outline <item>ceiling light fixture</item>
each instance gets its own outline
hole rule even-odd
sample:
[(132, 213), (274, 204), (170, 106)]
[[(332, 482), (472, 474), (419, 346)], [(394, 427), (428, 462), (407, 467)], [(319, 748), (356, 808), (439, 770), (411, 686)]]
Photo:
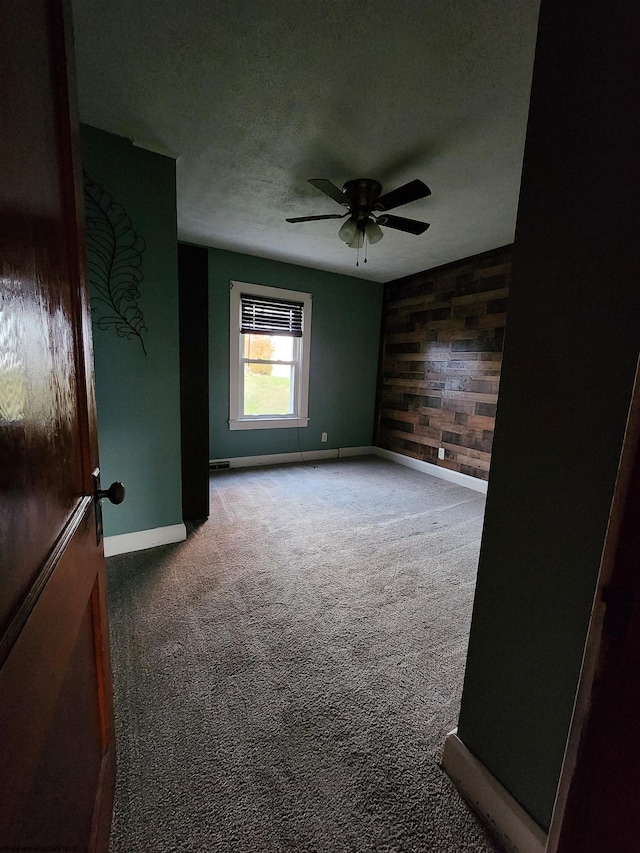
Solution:
[(368, 242), (373, 245), (381, 240), (383, 236), (383, 231), (372, 216), (365, 222), (365, 231)]
[(348, 220), (345, 221), (339, 230), (338, 234), (339, 238), (351, 248), (357, 249), (362, 248), (365, 240), (370, 244), (374, 244), (380, 241), (383, 236), (383, 231), (372, 216), (364, 220), (358, 220), (355, 216), (351, 216)]
[(338, 237), (349, 245), (356, 235), (357, 231), (357, 221), (355, 217), (351, 215), (342, 225), (338, 233)]
[[(347, 181), (341, 190), (327, 179), (310, 179), (309, 183), (341, 205), (348, 208), (348, 212), (341, 214), (326, 214), (289, 218), (285, 221), (292, 223), (333, 219), (345, 219), (338, 232), (338, 237), (351, 248), (358, 250), (357, 267), (359, 263), (359, 250), (365, 246), (364, 264), (367, 262), (366, 247), (380, 241), (384, 235), (380, 225), (419, 236), (430, 227), (428, 223), (388, 214), (387, 211), (411, 202), (428, 197), (432, 191), (420, 180), (414, 180), (390, 192), (381, 195), (382, 187), (378, 181), (368, 178)], [(374, 209), (379, 216), (373, 215)]]
[(350, 248), (359, 249), (364, 245), (365, 239), (365, 233), (361, 225), (359, 223), (352, 239), (348, 245)]

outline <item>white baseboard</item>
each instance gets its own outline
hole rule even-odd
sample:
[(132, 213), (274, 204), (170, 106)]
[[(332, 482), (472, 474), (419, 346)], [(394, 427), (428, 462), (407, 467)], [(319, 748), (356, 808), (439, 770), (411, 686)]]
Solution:
[(477, 758), (468, 749), (457, 735), (456, 729), (446, 737), (441, 764), (442, 768), (455, 784), (463, 797), (503, 845), (509, 853), (544, 853), (548, 836), (531, 817)]
[(438, 466), (433, 464), (378, 447), (374, 447), (372, 451), (375, 455), (395, 462), (408, 467), (454, 483), (479, 492), (486, 494), (488, 485), (487, 481), (443, 467)]
[(276, 454), (236, 457), (224, 459), (210, 459), (209, 464), (213, 467), (219, 467), (221, 463), (229, 463), (229, 468), (236, 468), (262, 466), (287, 463), (304, 462), (336, 458), (341, 458), (373, 454), (375, 449), (369, 445), (360, 447), (351, 447), (336, 449), (300, 451)]
[(183, 522), (179, 524), (118, 535), (104, 537), (104, 549), (105, 557), (141, 550), (161, 545), (170, 544), (186, 540), (186, 528)]

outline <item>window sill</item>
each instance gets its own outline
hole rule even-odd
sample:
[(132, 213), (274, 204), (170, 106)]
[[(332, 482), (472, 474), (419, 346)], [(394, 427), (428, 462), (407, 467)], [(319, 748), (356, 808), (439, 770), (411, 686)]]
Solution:
[(250, 418), (229, 420), (229, 430), (246, 430), (303, 427), (308, 427), (309, 417), (284, 417), (282, 418)]

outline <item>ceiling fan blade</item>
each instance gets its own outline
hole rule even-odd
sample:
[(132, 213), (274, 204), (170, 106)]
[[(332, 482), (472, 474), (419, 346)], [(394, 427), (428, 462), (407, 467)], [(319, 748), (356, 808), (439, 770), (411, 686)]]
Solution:
[(420, 221), (392, 215), (385, 214), (377, 218), (378, 224), (385, 227), (389, 227), (398, 230), (417, 235), (424, 233), (430, 226), (430, 224)]
[(394, 208), (422, 198), (428, 197), (431, 193), (429, 187), (420, 180), (416, 179), (394, 190), (379, 197), (375, 202), (374, 209), (379, 210), (390, 210)]
[(286, 221), (292, 223), (298, 222), (311, 221), (333, 219), (341, 219), (348, 214), (341, 215), (339, 214), (330, 214), (326, 215), (322, 215), (310, 216), (291, 218), (287, 218)]
[(349, 201), (345, 195), (340, 189), (327, 179), (309, 179), (308, 182), (340, 204), (348, 205)]

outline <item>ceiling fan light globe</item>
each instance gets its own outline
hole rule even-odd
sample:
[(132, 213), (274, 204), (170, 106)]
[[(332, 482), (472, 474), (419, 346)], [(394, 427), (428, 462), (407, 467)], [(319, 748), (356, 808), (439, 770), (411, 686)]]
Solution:
[(350, 244), (357, 232), (357, 222), (351, 217), (345, 221), (339, 230), (338, 235), (341, 240), (348, 244)]
[(365, 231), (368, 242), (372, 245), (380, 241), (384, 235), (382, 230), (378, 224), (370, 218), (365, 225)]
[(357, 228), (352, 239), (348, 245), (350, 248), (359, 249), (363, 247), (365, 236), (364, 231), (359, 228)]

